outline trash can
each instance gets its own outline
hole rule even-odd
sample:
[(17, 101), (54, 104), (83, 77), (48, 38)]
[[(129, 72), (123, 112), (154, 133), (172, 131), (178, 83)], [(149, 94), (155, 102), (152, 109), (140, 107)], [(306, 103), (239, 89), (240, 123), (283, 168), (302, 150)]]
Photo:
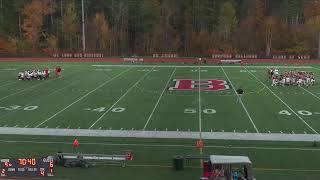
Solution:
[(174, 168), (176, 171), (180, 171), (184, 170), (184, 158), (181, 156), (174, 156), (173, 162)]

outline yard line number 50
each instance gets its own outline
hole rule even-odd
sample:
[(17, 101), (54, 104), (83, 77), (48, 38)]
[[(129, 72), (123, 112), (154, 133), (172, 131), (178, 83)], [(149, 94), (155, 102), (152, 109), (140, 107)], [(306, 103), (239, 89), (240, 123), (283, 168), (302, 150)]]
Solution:
[[(197, 113), (197, 110), (192, 108), (188, 108), (184, 110), (184, 113), (189, 114), (193, 114)], [(205, 114), (215, 114), (216, 112), (216, 110), (214, 109), (204, 109), (201, 111)]]

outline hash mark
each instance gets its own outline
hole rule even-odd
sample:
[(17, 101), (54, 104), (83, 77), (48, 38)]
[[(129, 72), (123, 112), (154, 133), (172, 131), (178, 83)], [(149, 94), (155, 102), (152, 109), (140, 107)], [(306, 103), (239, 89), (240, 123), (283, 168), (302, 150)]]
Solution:
[(224, 130), (221, 131), (224, 132)]
[(130, 130), (134, 130), (134, 128), (133, 128)]
[(23, 128), (26, 128), (30, 125), (27, 125)]
[(284, 134), (282, 133), (284, 132), (280, 131), (281, 134)]
[(178, 129), (175, 131), (179, 131), (179, 129)]
[(248, 133), (247, 129), (246, 131), (245, 129), (245, 133)]
[(66, 128), (69, 129), (71, 127), (69, 126)]
[(80, 126), (77, 128), (80, 129)]
[(123, 130), (123, 128), (122, 128), (119, 130)]
[(154, 131), (158, 130), (156, 129), (158, 128), (154, 128)]
[(236, 133), (236, 130), (234, 128), (233, 132)]
[(48, 128), (48, 126), (47, 126), (44, 128)]
[(167, 131), (168, 131), (168, 128), (164, 129)]
[(56, 126), (56, 130), (57, 129), (61, 126)]
[(306, 130), (305, 132), (304, 130), (304, 134), (307, 134)]
[(101, 127), (97, 128), (100, 130), (103, 128)]
[(271, 131), (268, 131), (269, 134), (271, 134)]
[(7, 127), (9, 125), (6, 124), (2, 127)]
[(16, 127), (18, 127), (18, 125), (13, 126)]
[(293, 132), (292, 130), (292, 134), (295, 134), (294, 130)]

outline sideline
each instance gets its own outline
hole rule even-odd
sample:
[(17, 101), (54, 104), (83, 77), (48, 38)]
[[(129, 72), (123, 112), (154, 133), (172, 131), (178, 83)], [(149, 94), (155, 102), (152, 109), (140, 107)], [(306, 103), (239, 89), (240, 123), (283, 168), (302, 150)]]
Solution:
[[(41, 128), (20, 128), (4, 127), (0, 127), (0, 134), (19, 135), (37, 135), (60, 136), (70, 136), (74, 137), (77, 136), (79, 137), (83, 136), (92, 137), (126, 137), (145, 138), (182, 139), (199, 139), (199, 132), (179, 131), (149, 131), (127, 130), (105, 130), (83, 129), (63, 129)], [(272, 141), (276, 141), (307, 142), (320, 141), (320, 134), (298, 134), (264, 133), (245, 133), (223, 132), (202, 132), (202, 139), (223, 140), (243, 140)]]

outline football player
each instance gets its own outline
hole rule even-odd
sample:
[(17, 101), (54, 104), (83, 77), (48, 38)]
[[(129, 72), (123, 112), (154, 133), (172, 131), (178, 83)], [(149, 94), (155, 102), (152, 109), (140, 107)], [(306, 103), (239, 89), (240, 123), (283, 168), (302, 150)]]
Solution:
[(59, 77), (61, 75), (62, 69), (60, 66), (58, 67), (56, 67), (56, 76)]
[(244, 93), (244, 91), (240, 86), (240, 88), (236, 90), (237, 94), (236, 104), (237, 103), (241, 103), (242, 101), (242, 97)]

